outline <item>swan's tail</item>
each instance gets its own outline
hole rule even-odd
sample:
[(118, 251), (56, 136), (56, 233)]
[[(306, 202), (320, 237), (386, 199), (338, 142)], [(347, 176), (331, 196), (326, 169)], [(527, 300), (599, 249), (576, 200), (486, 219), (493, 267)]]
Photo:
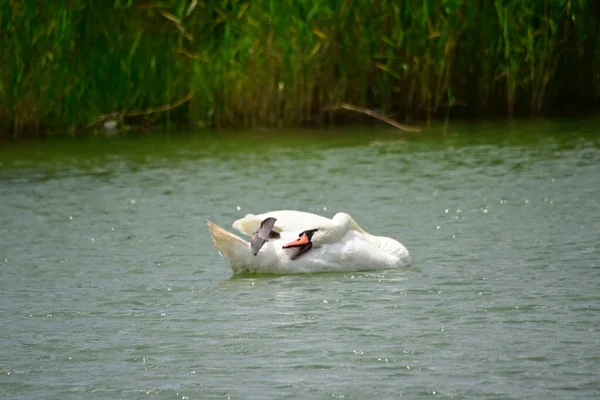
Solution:
[(246, 253), (250, 253), (250, 244), (241, 238), (229, 232), (208, 220), (207, 223), (214, 244), (218, 251), (222, 254), (224, 258), (231, 262), (243, 254), (245, 257)]

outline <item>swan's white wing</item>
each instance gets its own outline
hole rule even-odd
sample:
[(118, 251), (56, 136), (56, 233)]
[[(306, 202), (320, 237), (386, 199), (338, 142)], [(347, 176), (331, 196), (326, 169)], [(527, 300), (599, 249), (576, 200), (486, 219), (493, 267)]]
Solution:
[[(396, 240), (389, 237), (381, 236), (377, 236), (369, 235), (371, 240), (374, 244), (381, 252), (395, 256), (404, 258), (409, 257), (409, 253), (405, 246)], [(369, 239), (368, 235), (366, 239)]]
[(282, 234), (281, 239), (269, 241), (258, 254), (251, 266), (246, 266), (246, 271), (268, 273), (287, 273), (340, 272), (400, 268), (408, 265), (410, 261), (407, 257), (398, 257), (384, 253), (363, 235), (355, 231), (348, 231), (342, 240), (329, 244), (325, 244), (317, 248), (313, 248), (295, 260), (289, 259), (295, 249), (281, 249), (282, 244), (294, 237)]

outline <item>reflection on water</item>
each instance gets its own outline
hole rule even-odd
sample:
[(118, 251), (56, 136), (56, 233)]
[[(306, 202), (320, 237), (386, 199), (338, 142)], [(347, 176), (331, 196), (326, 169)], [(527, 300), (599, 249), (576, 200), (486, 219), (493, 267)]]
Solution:
[[(158, 398), (287, 398), (435, 396), (462, 398), (516, 398), (581, 397), (599, 395), (596, 370), (600, 367), (600, 348), (597, 344), (600, 278), (598, 238), (600, 143), (595, 122), (579, 122), (457, 126), (399, 137), (395, 131), (366, 129), (288, 132), (221, 132), (205, 138), (189, 135), (35, 142), (0, 148), (0, 330), (0, 395), (9, 398), (112, 398), (152, 396)], [(397, 238), (407, 246), (416, 261), (410, 269), (395, 271), (234, 278), (212, 244), (205, 225), (207, 218), (225, 226), (246, 213), (286, 208), (330, 215), (347, 210), (368, 231)]]

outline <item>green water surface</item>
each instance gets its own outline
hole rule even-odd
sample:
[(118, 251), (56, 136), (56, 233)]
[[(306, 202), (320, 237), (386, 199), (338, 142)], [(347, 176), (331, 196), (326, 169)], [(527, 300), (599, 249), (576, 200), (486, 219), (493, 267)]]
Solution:
[[(389, 129), (358, 128), (335, 130), (223, 132), (80, 139), (52, 139), (0, 146), (0, 397), (26, 399), (107, 398), (205, 399), (446, 398), (579, 398), (600, 396), (600, 124), (597, 120), (516, 124), (473, 124), (434, 128), (405, 136)], [(400, 239), (414, 257), (414, 264), (406, 270), (303, 275), (234, 277), (212, 244), (205, 223), (207, 218), (225, 227), (246, 213), (291, 208), (331, 216), (338, 211), (348, 211), (367, 231)]]

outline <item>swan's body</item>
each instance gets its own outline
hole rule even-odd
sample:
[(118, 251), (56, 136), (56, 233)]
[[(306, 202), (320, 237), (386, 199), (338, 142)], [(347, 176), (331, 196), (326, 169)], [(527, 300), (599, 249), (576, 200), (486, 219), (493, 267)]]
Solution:
[[(227, 261), (235, 274), (247, 272), (260, 273), (278, 273), (282, 274), (297, 273), (347, 271), (401, 268), (409, 265), (411, 260), (409, 253), (402, 244), (391, 238), (371, 235), (360, 228), (348, 214), (338, 213), (331, 219), (314, 214), (289, 210), (283, 210), (257, 215), (250, 214), (234, 222), (233, 227), (248, 236), (252, 236), (261, 226), (261, 222), (268, 218), (277, 218), (272, 229), (280, 236), (266, 242), (255, 256), (250, 249), (250, 243), (208, 221), (209, 228), (214, 244)], [(298, 240), (298, 235), (307, 230), (316, 230), (311, 238), (313, 247), (299, 258), (292, 259), (296, 250), (281, 248), (291, 241)]]

